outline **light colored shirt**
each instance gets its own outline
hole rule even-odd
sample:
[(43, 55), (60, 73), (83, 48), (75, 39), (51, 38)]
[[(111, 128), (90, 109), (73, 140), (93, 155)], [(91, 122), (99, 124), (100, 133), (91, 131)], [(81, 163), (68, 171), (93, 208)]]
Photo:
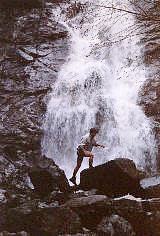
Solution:
[(93, 147), (93, 146), (97, 146), (98, 145), (95, 140), (95, 139), (90, 136), (90, 133), (87, 134), (81, 138), (81, 141), (79, 145), (78, 144), (78, 148), (84, 148), (86, 150), (91, 152)]

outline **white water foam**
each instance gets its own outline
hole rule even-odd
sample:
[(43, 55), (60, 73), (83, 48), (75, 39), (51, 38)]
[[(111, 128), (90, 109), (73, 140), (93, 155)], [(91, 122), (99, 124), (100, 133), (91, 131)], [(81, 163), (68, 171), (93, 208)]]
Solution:
[[(134, 15), (123, 11), (117, 11), (103, 6), (112, 6), (107, 0), (96, 1), (96, 6), (94, 0), (84, 0), (79, 2), (85, 5), (83, 10), (74, 17), (70, 18), (64, 13), (67, 9), (66, 5), (61, 5), (61, 8), (54, 9), (53, 14), (56, 15), (58, 21), (66, 27), (70, 36), (70, 51), (66, 62), (61, 68), (59, 72), (57, 81), (53, 84), (51, 96), (47, 109), (46, 117), (44, 123), (44, 137), (42, 141), (42, 145), (43, 153), (47, 156), (54, 159), (57, 164), (66, 172), (67, 176), (71, 176), (76, 163), (76, 147), (81, 137), (92, 127), (96, 125), (100, 126), (100, 131), (97, 137), (97, 141), (105, 145), (105, 149), (96, 148), (92, 151), (95, 153), (94, 165), (103, 163), (114, 158), (122, 157), (132, 159), (138, 166), (145, 167), (155, 168), (156, 145), (152, 131), (152, 123), (145, 115), (141, 107), (137, 103), (138, 94), (142, 85), (147, 78), (146, 69), (141, 58), (142, 56), (142, 49), (139, 44), (140, 38), (136, 34), (136, 27)], [(111, 2), (118, 8), (131, 9), (130, 1), (124, 0), (123, 4), (117, 0)], [(81, 168), (89, 167), (87, 157)], [(76, 1), (70, 1), (71, 3)]]

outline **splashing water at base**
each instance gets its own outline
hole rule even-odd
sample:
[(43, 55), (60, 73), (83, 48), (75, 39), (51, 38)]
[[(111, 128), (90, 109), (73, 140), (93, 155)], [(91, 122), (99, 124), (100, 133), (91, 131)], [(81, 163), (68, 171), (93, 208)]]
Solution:
[[(76, 163), (76, 147), (80, 140), (81, 136), (88, 132), (91, 127), (96, 126), (100, 126), (100, 131), (96, 138), (98, 142), (106, 145), (105, 149), (96, 148), (92, 151), (95, 152), (94, 165), (103, 163), (114, 158), (123, 157), (133, 159), (137, 166), (144, 167), (155, 168), (156, 145), (152, 131), (152, 123), (145, 115), (141, 107), (137, 105), (137, 101), (139, 89), (147, 78), (146, 70), (141, 59), (142, 50), (139, 44), (140, 39), (134, 32), (136, 27), (133, 15), (123, 11), (119, 11), (104, 7), (105, 6), (112, 5), (103, 1), (96, 1), (96, 6), (94, 0), (88, 1), (78, 1), (85, 6), (75, 17), (67, 17), (67, 4), (63, 5), (54, 12), (58, 21), (66, 27), (70, 36), (70, 52), (67, 60), (59, 72), (57, 81), (54, 83), (50, 101), (48, 105), (47, 112), (44, 124), (44, 137), (42, 141), (42, 148), (45, 155), (54, 159), (57, 164), (66, 172), (67, 176), (71, 176)], [(130, 9), (131, 7), (128, 1), (123, 1), (123, 6), (119, 1), (115, 0), (111, 2), (118, 8), (120, 3), (120, 8), (126, 9)], [(88, 167), (88, 160), (85, 158), (82, 168)]]

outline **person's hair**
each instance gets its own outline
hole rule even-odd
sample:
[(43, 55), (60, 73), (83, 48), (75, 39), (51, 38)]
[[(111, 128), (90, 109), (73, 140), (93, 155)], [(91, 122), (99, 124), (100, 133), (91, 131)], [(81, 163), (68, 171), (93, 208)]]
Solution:
[(90, 131), (90, 133), (98, 133), (98, 129), (96, 128), (91, 128)]

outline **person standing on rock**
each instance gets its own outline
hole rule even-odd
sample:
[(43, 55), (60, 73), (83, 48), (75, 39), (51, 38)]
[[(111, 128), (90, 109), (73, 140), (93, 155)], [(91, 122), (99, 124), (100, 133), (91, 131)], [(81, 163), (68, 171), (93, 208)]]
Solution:
[(94, 155), (91, 153), (93, 146), (98, 146), (104, 148), (105, 148), (105, 146), (97, 143), (94, 138), (98, 132), (98, 129), (94, 128), (91, 128), (89, 133), (82, 137), (81, 142), (78, 146), (77, 149), (77, 164), (74, 170), (73, 175), (69, 180), (74, 184), (76, 184), (76, 175), (78, 171), (81, 166), (83, 159), (83, 157), (89, 157), (89, 166), (90, 168), (93, 167), (93, 161)]

